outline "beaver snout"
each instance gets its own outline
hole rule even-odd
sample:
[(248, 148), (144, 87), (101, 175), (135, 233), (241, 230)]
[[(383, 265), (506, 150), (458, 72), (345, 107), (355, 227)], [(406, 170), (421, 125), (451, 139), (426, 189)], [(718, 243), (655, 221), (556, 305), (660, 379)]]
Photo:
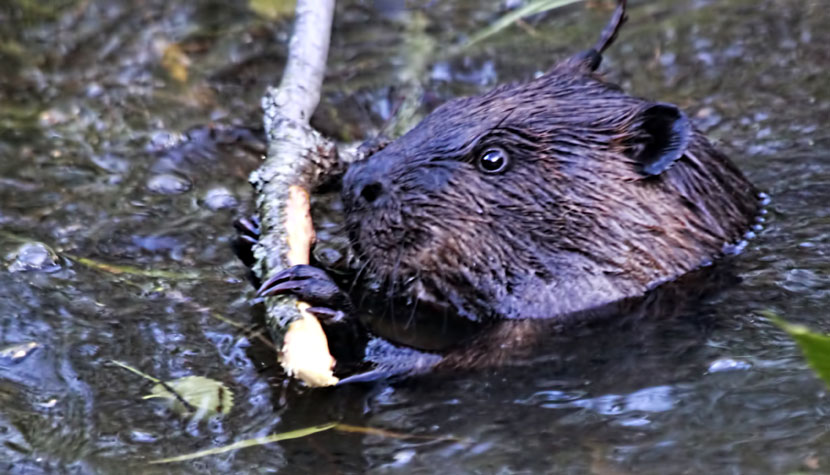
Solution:
[(351, 179), (343, 182), (343, 189), (348, 199), (354, 205), (363, 206), (367, 206), (380, 201), (383, 196), (387, 194), (389, 187), (388, 177), (379, 176), (375, 173), (368, 172), (366, 173), (357, 173), (351, 174)]
[(352, 207), (364, 207), (381, 203), (384, 196), (388, 194), (390, 184), (387, 172), (379, 167), (367, 161), (353, 165), (344, 178), (343, 187), (343, 196)]

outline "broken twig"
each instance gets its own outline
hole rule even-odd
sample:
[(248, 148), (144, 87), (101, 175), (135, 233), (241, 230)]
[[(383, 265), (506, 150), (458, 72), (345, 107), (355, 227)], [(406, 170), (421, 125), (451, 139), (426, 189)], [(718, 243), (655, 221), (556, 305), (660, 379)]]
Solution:
[[(252, 174), (251, 181), (257, 192), (257, 207), (261, 220), (261, 238), (253, 250), (256, 261), (254, 270), (263, 281), (270, 275), (289, 266), (308, 263), (310, 248), (315, 238), (310, 218), (309, 192), (321, 178), (337, 166), (337, 152), (334, 144), (310, 127), (309, 121), (319, 101), (328, 50), (335, 0), (298, 0), (294, 30), (289, 47), (288, 59), (279, 88), (270, 87), (262, 101), (265, 126), (268, 137), (268, 155), (262, 166)], [(329, 352), (326, 338), (321, 326), (314, 316), (305, 311), (306, 305), (291, 297), (280, 296), (266, 299), (266, 321), (280, 351), (280, 362), (289, 375), (295, 376), (312, 386), (325, 386), (337, 384), (332, 372), (334, 361)]]

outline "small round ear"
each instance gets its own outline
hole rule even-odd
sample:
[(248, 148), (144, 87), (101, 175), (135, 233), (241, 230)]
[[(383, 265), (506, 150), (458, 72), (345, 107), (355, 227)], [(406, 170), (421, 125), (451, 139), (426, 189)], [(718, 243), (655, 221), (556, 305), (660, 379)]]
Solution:
[(691, 135), (691, 125), (687, 116), (675, 105), (664, 103), (657, 103), (649, 106), (640, 113), (638, 130), (631, 131), (637, 138), (637, 145), (631, 149), (632, 159), (641, 164), (643, 173), (650, 176), (656, 176), (667, 170), (678, 159), (685, 153), (689, 144)]

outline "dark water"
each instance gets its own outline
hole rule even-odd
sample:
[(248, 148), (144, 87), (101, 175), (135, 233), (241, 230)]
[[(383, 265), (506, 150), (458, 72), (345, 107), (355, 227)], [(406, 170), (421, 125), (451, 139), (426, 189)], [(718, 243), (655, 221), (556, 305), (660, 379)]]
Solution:
[[(830, 15), (827, 2), (815, 0), (632, 1), (630, 22), (605, 62), (610, 77), (634, 93), (682, 105), (772, 200), (763, 230), (726, 269), (742, 281), (679, 308), (672, 319), (646, 318), (635, 325), (595, 329), (556, 339), (547, 351), (522, 364), (494, 370), (434, 376), (394, 384), (310, 391), (284, 384), (268, 347), (215, 315), (248, 325), (256, 321), (244, 269), (230, 251), (231, 219), (251, 209), (247, 178), (263, 149), (257, 133), (259, 96), (279, 76), (291, 19), (268, 20), (241, 2), (135, 0), (5, 0), (0, 7), (0, 312), (0, 348), (35, 341), (39, 347), (24, 359), (0, 358), (0, 473), (236, 472), (335, 473), (582, 473), (609, 474), (830, 472), (830, 407), (826, 387), (807, 369), (793, 343), (757, 313), (764, 308), (830, 333), (830, 82)], [(339, 6), (326, 94), (314, 124), (342, 140), (358, 140), (383, 124), (397, 100), (395, 86), (406, 64), (425, 61), (426, 107), (509, 80), (527, 78), (563, 56), (591, 44), (610, 13), (592, 2), (537, 16), (454, 58), (439, 57), (446, 48), (492, 22), (510, 2), (424, 2), (418, 11), (399, 9), (397, 1), (350, 1)], [(197, 422), (180, 419), (158, 402), (141, 400), (152, 384), (109, 363), (116, 358), (164, 380), (197, 374), (224, 381), (237, 396), (230, 415)], [(425, 437), (409, 438), (334, 431), (169, 466), (147, 465), (148, 460), (332, 421)], [(109, 265), (175, 273), (151, 274), (85, 265), (78, 257)], [(27, 258), (16, 256), (23, 242), (29, 244)]]

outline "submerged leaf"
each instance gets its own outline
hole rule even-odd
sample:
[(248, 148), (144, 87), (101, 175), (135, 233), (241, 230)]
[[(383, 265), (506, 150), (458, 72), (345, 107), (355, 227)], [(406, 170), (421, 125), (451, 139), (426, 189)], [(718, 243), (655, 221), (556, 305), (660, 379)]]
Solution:
[(795, 340), (805, 357), (809, 366), (815, 371), (820, 378), (830, 385), (830, 336), (812, 332), (805, 326), (788, 323), (772, 311), (765, 311), (760, 313), (769, 319), (779, 327), (785, 331)]
[(150, 464), (160, 464), (184, 461), (228, 452), (239, 449), (255, 446), (263, 445), (283, 440), (294, 439), (303, 437), (334, 428), (338, 424), (334, 423), (326, 424), (277, 434), (240, 441), (226, 446), (210, 449), (188, 454), (162, 459), (151, 461)]
[(190, 60), (179, 44), (174, 43), (170, 43), (164, 50), (162, 54), (161, 63), (162, 67), (166, 70), (169, 76), (179, 83), (187, 83)]
[(196, 272), (179, 272), (151, 269), (143, 269), (133, 266), (112, 264), (98, 261), (88, 258), (81, 257), (68, 254), (63, 254), (63, 256), (89, 268), (115, 275), (131, 275), (143, 277), (177, 280), (183, 280), (196, 279), (200, 278), (200, 274)]
[(227, 414), (233, 406), (233, 393), (221, 382), (201, 376), (189, 376), (178, 379), (157, 384), (151, 389), (151, 393), (143, 399), (163, 398), (171, 401), (173, 409), (179, 413), (187, 413), (194, 409), (198, 411), (204, 411), (207, 415), (216, 413)]
[(151, 390), (151, 393), (142, 399), (150, 399), (159, 398), (171, 400), (173, 410), (181, 414), (187, 414), (194, 411), (203, 415), (211, 415), (217, 413), (225, 414), (229, 413), (233, 405), (233, 392), (221, 382), (203, 376), (189, 376), (165, 382), (141, 371), (121, 361), (111, 360), (112, 363), (155, 383)]

